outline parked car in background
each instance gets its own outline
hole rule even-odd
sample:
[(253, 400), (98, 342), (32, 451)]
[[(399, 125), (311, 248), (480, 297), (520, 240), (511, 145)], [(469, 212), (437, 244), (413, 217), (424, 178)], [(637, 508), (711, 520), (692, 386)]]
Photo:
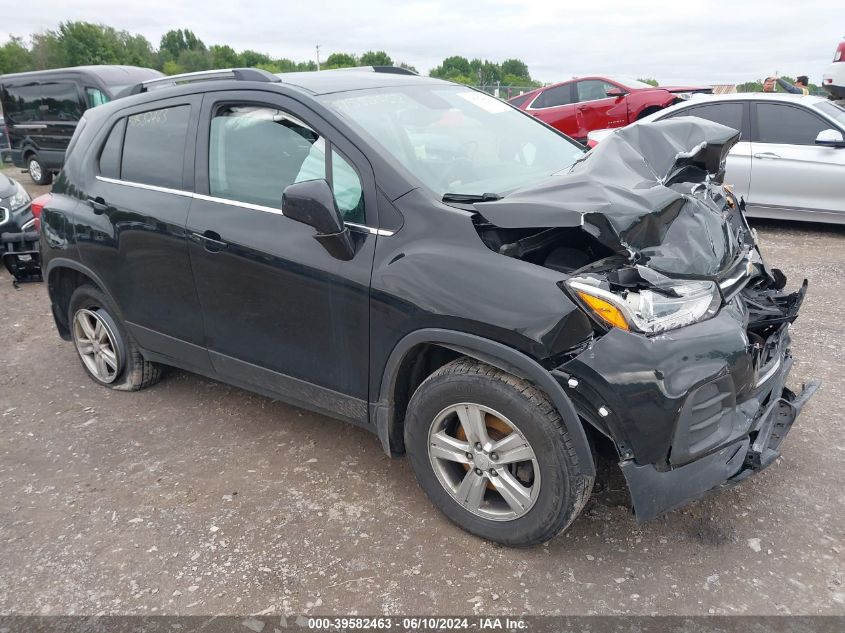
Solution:
[[(718, 96), (702, 96), (654, 114), (643, 121), (658, 121), (687, 116), (695, 116), (723, 124), (740, 131), (741, 138), (728, 155), (725, 180), (746, 203), (747, 216), (835, 223), (845, 223), (845, 108), (821, 97), (771, 93), (741, 93)], [(590, 144), (595, 143), (612, 131), (591, 133)]]
[(598, 129), (621, 127), (689, 97), (693, 93), (712, 93), (712, 88), (697, 86), (667, 86), (655, 87), (635, 79), (597, 76), (579, 78), (538, 89), (510, 99), (509, 103), (529, 113), (582, 143), (586, 141), (589, 132)]
[(40, 279), (40, 263), (38, 243), (39, 234), (38, 215), (40, 208), (34, 207), (28, 193), (19, 182), (0, 173), (0, 258), (8, 271), (13, 275), (16, 281)]
[(1, 166), (10, 159), (11, 161), (10, 148), (5, 126), (5, 121), (4, 117), (0, 116), (0, 166)]
[(43, 207), (41, 243), (52, 311), (60, 335), (74, 344), (83, 368), (97, 385), (126, 392), (154, 384), (162, 364), (180, 367), (352, 422), (377, 434), (389, 456), (407, 455), (420, 487), (448, 518), (472, 533), (513, 546), (544, 542), (574, 521), (591, 494), (596, 470), (592, 447), (599, 436), (614, 446), (639, 519), (645, 520), (722, 486), (735, 484), (776, 461), (782, 441), (815, 385), (797, 395), (784, 386), (792, 363), (789, 325), (797, 316), (808, 285), (787, 292), (783, 273), (766, 265), (734, 196), (719, 185), (723, 161), (738, 132), (697, 118), (652, 123), (645, 143), (627, 130), (590, 153), (564, 135), (485, 93), (397, 68), (284, 74), (280, 77), (251, 68), (165, 78), (137, 86), (135, 94), (87, 112), (52, 192), (32, 202)]
[(87, 66), (2, 75), (0, 79), (0, 104), (6, 120), (6, 132), (9, 141), (11, 158), (15, 165), (27, 169), (35, 184), (50, 184), (54, 173), (62, 168), (65, 150), (85, 109), (111, 101), (124, 89), (143, 80), (163, 76), (159, 72), (151, 69), (128, 66)]
[(823, 87), (830, 93), (832, 97), (838, 100), (845, 100), (845, 38), (842, 39), (835, 52), (833, 60), (826, 70), (823, 76)]

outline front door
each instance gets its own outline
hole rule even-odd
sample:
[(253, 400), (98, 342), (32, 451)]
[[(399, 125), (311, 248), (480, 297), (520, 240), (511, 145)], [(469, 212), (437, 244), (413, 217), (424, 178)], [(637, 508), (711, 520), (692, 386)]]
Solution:
[[(369, 287), (376, 236), (367, 226), (376, 226), (374, 176), (366, 158), (327, 124), (299, 104), (274, 93), (209, 93), (204, 98), (198, 140), (197, 189), (188, 218), (191, 264), (204, 317), (207, 347), (215, 370), (235, 383), (358, 422), (367, 420), (369, 319)], [(284, 216), (281, 209), (283, 191), (290, 183), (325, 178), (333, 189), (338, 208), (352, 228), (357, 254), (349, 261), (338, 261), (315, 239), (315, 229)]]
[(607, 97), (607, 91), (618, 87), (613, 84), (600, 80), (589, 79), (576, 82), (578, 132), (575, 137), (585, 139), (589, 132), (595, 130), (622, 127), (628, 123), (627, 106), (625, 97)]
[(757, 102), (755, 106), (756, 114), (756, 133), (752, 140), (753, 150), (752, 184), (749, 199), (749, 214), (754, 215), (756, 209), (766, 215), (790, 214), (796, 211), (807, 214), (804, 219), (812, 219), (812, 214), (845, 214), (845, 149), (814, 145), (819, 132), (835, 127), (807, 108), (790, 104)]

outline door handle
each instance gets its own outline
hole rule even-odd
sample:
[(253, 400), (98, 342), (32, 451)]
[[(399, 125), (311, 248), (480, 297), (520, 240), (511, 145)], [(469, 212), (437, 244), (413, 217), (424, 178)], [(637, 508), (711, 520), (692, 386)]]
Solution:
[(98, 197), (90, 199), (89, 198), (89, 202), (93, 209), (94, 214), (101, 215), (108, 209), (108, 205), (102, 197)]
[(203, 233), (191, 232), (193, 237), (204, 244), (205, 249), (210, 252), (217, 252), (222, 249), (227, 247), (227, 243), (221, 239), (221, 237), (216, 231), (207, 230)]
[(780, 156), (774, 153), (770, 152), (764, 152), (762, 153), (757, 153), (753, 154), (753, 157), (759, 159), (768, 159), (772, 160), (781, 158)]

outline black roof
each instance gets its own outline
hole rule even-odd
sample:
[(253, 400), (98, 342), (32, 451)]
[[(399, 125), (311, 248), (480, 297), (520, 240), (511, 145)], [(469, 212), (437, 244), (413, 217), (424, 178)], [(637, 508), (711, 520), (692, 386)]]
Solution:
[(277, 75), (281, 80), (282, 84), (296, 87), (317, 95), (355, 90), (399, 86), (420, 85), (444, 83), (442, 80), (410, 74), (397, 74), (389, 72), (376, 72), (364, 69), (337, 69), (339, 70), (281, 73)]
[(160, 72), (148, 68), (120, 65), (88, 65), (72, 67), (0, 75), (0, 80), (4, 81), (11, 80), (29, 80), (48, 79), (53, 76), (73, 74), (80, 74), (95, 75), (107, 85), (127, 85), (162, 76)]

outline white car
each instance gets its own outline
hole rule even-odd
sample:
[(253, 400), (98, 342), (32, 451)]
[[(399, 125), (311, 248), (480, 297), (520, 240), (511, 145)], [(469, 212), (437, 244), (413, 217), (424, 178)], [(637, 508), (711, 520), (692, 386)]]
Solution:
[[(689, 101), (665, 109), (644, 118), (641, 122), (656, 121), (682, 116), (696, 116), (729, 126), (742, 132), (740, 140), (732, 149), (727, 159), (725, 183), (732, 185), (736, 194), (745, 198), (748, 216), (845, 224), (845, 109), (825, 98), (777, 93), (739, 93), (726, 95), (697, 95)], [(613, 131), (601, 130), (590, 134), (590, 143), (596, 143)]]

